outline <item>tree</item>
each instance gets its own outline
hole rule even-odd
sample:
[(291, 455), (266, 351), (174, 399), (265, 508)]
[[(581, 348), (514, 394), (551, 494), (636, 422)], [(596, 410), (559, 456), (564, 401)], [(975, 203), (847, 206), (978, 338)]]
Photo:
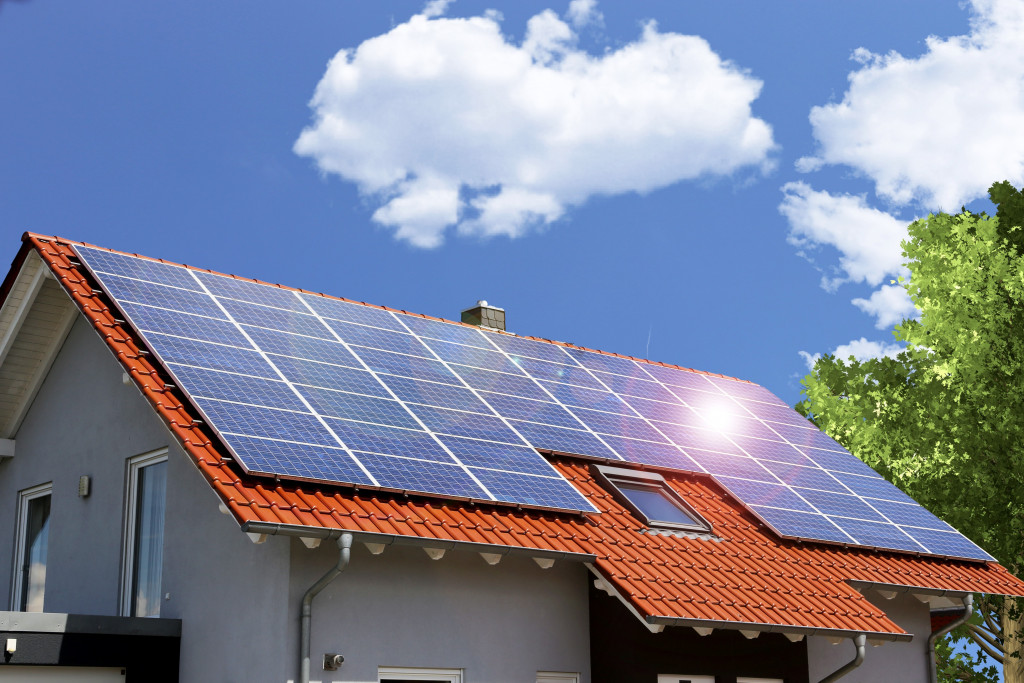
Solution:
[[(907, 346), (897, 357), (861, 361), (824, 356), (803, 381), (805, 398), (796, 408), (881, 474), (988, 551), (1015, 575), (1024, 570), (1024, 228), (1024, 195), (1007, 182), (994, 184), (988, 193), (998, 209), (995, 217), (963, 211), (959, 215), (934, 214), (910, 224), (903, 252), (911, 277), (900, 280), (919, 311), (919, 320), (905, 320), (894, 328), (894, 336)], [(976, 618), (960, 631), (1003, 665), (1006, 683), (1024, 683), (1024, 622), (1019, 601), (978, 595)], [(957, 665), (949, 656), (942, 666), (952, 674)]]

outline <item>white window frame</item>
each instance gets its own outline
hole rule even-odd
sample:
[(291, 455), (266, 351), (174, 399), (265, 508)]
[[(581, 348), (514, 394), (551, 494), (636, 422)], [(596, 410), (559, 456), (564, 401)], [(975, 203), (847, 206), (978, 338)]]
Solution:
[[(643, 522), (651, 528), (700, 533), (712, 533), (712, 525), (677, 493), (668, 483), (662, 475), (654, 472), (602, 465), (594, 465), (598, 478), (604, 482), (617, 501), (631, 511)], [(659, 494), (669, 503), (694, 520), (694, 524), (652, 519), (621, 491), (619, 485), (643, 488)]]
[(688, 675), (666, 674), (659, 674), (657, 679), (658, 683), (679, 683), (679, 681), (686, 681), (690, 683), (715, 683), (715, 676), (711, 675)]
[(51, 496), (51, 515), (52, 513), (52, 494), (53, 486), (52, 481), (25, 489), (19, 492), (17, 515), (14, 560), (12, 578), (10, 605), (12, 611), (21, 611), (22, 575), (21, 569), (24, 562), (25, 545), (27, 538), (28, 509), (30, 501), (46, 496)]
[(124, 522), (122, 534), (123, 541), (122, 548), (121, 584), (119, 612), (121, 616), (131, 616), (134, 577), (136, 514), (138, 493), (139, 473), (145, 467), (167, 461), (168, 449), (165, 448), (132, 457), (127, 462), (128, 467), (124, 499), (125, 503)]
[(409, 680), (436, 681), (444, 681), (444, 683), (463, 683), (463, 669), (443, 669), (410, 667), (379, 666), (378, 671), (378, 681), (394, 678)]
[(580, 683), (580, 673), (544, 671), (538, 671), (536, 675), (536, 683)]

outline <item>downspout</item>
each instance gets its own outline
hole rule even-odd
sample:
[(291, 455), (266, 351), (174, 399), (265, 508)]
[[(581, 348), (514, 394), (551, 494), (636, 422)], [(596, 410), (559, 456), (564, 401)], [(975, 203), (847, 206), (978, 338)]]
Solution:
[(968, 594), (963, 598), (964, 610), (964, 614), (960, 617), (941, 629), (932, 633), (929, 637), (927, 643), (927, 652), (929, 671), (929, 680), (933, 683), (937, 683), (937, 667), (934, 648), (938, 639), (954, 629), (965, 623), (969, 619), (973, 612), (973, 594)]
[(855, 658), (819, 682), (822, 683), (831, 683), (843, 677), (847, 674), (861, 665), (865, 657), (866, 643), (866, 634), (859, 634), (852, 639), (856, 649), (856, 653)]
[(339, 556), (337, 565), (331, 569), (307, 590), (302, 599), (300, 617), (300, 683), (309, 683), (310, 677), (310, 661), (311, 607), (313, 598), (346, 569), (349, 563), (353, 537), (351, 533), (345, 532), (338, 538)]

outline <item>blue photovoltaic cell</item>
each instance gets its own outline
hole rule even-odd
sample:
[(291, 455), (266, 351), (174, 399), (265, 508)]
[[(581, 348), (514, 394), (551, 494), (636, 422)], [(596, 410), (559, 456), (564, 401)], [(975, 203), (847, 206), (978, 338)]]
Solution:
[(790, 488), (780, 484), (750, 481), (731, 477), (719, 476), (717, 480), (749, 505), (758, 506), (776, 507), (788, 510), (804, 512), (816, 512), (812, 507), (796, 495)]
[(622, 395), (651, 399), (669, 403), (678, 403), (677, 398), (659, 383), (650, 381), (602, 372), (593, 371), (593, 376), (609, 389)]
[(310, 313), (298, 298), (294, 291), (233, 278), (201, 272), (195, 272), (198, 278), (212, 294), (218, 297), (223, 297), (305, 313)]
[(834, 477), (826, 471), (816, 467), (810, 467), (776, 462), (768, 460), (758, 460), (759, 464), (774, 475), (784, 483), (790, 486), (815, 489), (840, 493), (849, 493), (848, 489)]
[(387, 385), (399, 399), (409, 403), (422, 404), (439, 407), (485, 414), (492, 414), (491, 410), (480, 400), (472, 390), (458, 386), (398, 377), (387, 377)]
[(327, 325), (342, 339), (348, 344), (368, 347), (433, 359), (433, 354), (415, 337), (411, 335), (353, 323), (348, 323), (340, 321), (326, 320)]
[(83, 246), (75, 246), (76, 251), (93, 271), (125, 276), (167, 285), (200, 291), (202, 290), (189, 271), (180, 267)]
[(515, 337), (510, 335), (492, 334), (486, 338), (511, 357), (523, 357), (548, 361), (562, 364), (571, 365), (572, 361), (563, 348), (554, 344)]
[(488, 499), (488, 494), (468, 476), (465, 469), (460, 466), (428, 461), (370, 453), (357, 453), (355, 454), (367, 469), (385, 486), (391, 488), (418, 491), (429, 488), (431, 492), (449, 496)]
[(368, 371), (282, 356), (268, 355), (269, 359), (281, 372), (288, 381), (298, 384), (327, 388), (375, 396), (388, 397), (387, 391)]
[(809, 489), (794, 488), (793, 490), (805, 500), (812, 505), (820, 512), (827, 515), (846, 517), (879, 522), (886, 522), (885, 518), (880, 515), (859, 497)]
[(623, 399), (616, 394), (603, 390), (596, 390), (544, 380), (538, 380), (539, 385), (558, 401), (567, 406), (572, 406), (604, 411), (624, 415), (635, 415), (635, 413)]
[(713, 393), (717, 390), (709, 381), (706, 376), (699, 373), (693, 372), (647, 363), (640, 363), (639, 366), (656, 380), (668, 386), (696, 389)]
[(315, 416), (308, 413), (300, 413), (226, 402), (203, 398), (197, 398), (196, 403), (212, 424), (217, 424), (221, 432), (320, 445), (339, 446), (337, 441)]
[(191, 396), (241, 403), (247, 403), (305, 412), (307, 408), (286, 383), (231, 373), (167, 363), (169, 368), (177, 381), (183, 386), (188, 387)]
[(418, 317), (80, 246), (76, 251), (151, 349), (247, 468), (255, 472), (471, 497), (584, 510), (593, 508), (533, 448), (712, 474), (782, 535), (980, 559), (989, 557), (892, 486), (763, 387), (736, 380)]
[(510, 421), (513, 427), (532, 445), (536, 448), (565, 453), (587, 455), (597, 457), (620, 459), (599, 440), (597, 436), (589, 432), (522, 421)]
[(601, 390), (608, 390), (602, 385), (584, 368), (517, 356), (512, 359), (518, 367), (522, 369), (526, 374), (536, 379), (543, 379)]
[(396, 331), (406, 332), (407, 330), (390, 312), (364, 305), (351, 303), (314, 295), (301, 294), (302, 299), (319, 315), (324, 318), (359, 323)]
[(170, 335), (243, 347), (250, 347), (249, 343), (237, 327), (228, 321), (198, 316), (147, 306), (128, 303), (120, 303), (122, 309), (136, 328), (145, 332), (157, 332)]
[(923, 548), (906, 534), (901, 531), (899, 527), (886, 523), (880, 523), (855, 519), (838, 519), (832, 518), (832, 521), (842, 528), (845, 532), (852, 536), (858, 545), (871, 546), (920, 552)]
[(278, 375), (262, 356), (257, 351), (153, 333), (149, 333), (148, 337), (164, 362), (185, 364), (278, 380)]
[(339, 342), (242, 325), (242, 328), (258, 347), (268, 353), (284, 355), (302, 359), (317, 361), (354, 368), (364, 368), (359, 360)]
[(905, 532), (909, 534), (932, 553), (955, 557), (981, 559), (995, 562), (994, 558), (959, 533), (950, 533), (926, 529), (904, 528)]
[(916, 504), (899, 503), (887, 500), (872, 499), (868, 501), (878, 511), (895, 524), (945, 531), (954, 531), (954, 529), (921, 506)]
[(695, 461), (670, 444), (644, 441), (609, 435), (602, 435), (602, 439), (625, 460), (638, 463), (697, 472), (705, 471)]
[(104, 283), (108, 292), (117, 300), (138, 303), (149, 303), (158, 302), (159, 307), (226, 320), (225, 314), (210, 297), (201, 292), (155, 284), (144, 281), (112, 275), (106, 278)]
[(426, 427), (433, 432), (512, 444), (523, 445), (523, 441), (498, 417), (473, 413), (467, 413), (432, 407), (417, 405), (410, 406)]
[(266, 329), (305, 335), (334, 341), (334, 336), (317, 318), (311, 315), (238, 301), (226, 299), (220, 302), (236, 322), (245, 325), (250, 325)]
[(348, 448), (354, 451), (366, 451), (389, 455), (405, 456), (440, 462), (454, 462), (450, 455), (442, 448), (430, 434), (421, 430), (412, 430), (331, 418), (324, 418), (329, 426)]
[(323, 416), (349, 419), (419, 430), (420, 426), (416, 421), (399, 402), (391, 399), (357, 395), (350, 393), (315, 387), (298, 387), (299, 391), (317, 413)]
[(425, 338), (424, 343), (434, 351), (441, 360), (452, 363), (513, 374), (520, 374), (518, 367), (501, 352)]
[(550, 400), (549, 396), (531, 379), (522, 375), (514, 375), (452, 364), (448, 366), (469, 386), (480, 391), (493, 391), (538, 400)]
[(798, 538), (816, 539), (841, 543), (854, 543), (853, 539), (845, 534), (825, 517), (820, 514), (751, 505), (752, 510), (772, 527), (792, 530), (788, 535)]
[(580, 422), (559, 405), (554, 403), (525, 399), (499, 394), (481, 392), (481, 396), (498, 414), (510, 419), (517, 419), (576, 429), (581, 429)]
[(646, 421), (639, 418), (600, 412), (579, 408), (573, 408), (572, 412), (591, 430), (601, 434), (608, 434), (649, 441), (668, 442), (667, 437), (655, 429)]
[(375, 484), (345, 450), (341, 449), (235, 435), (227, 435), (224, 440), (240, 460), (246, 462), (250, 471), (283, 476), (294, 476), (323, 481), (341, 481), (356, 484), (371, 485)]
[(719, 432), (712, 430), (693, 427), (683, 427), (667, 423), (651, 422), (654, 426), (674, 443), (680, 446), (685, 450), (692, 448), (709, 451), (738, 455), (743, 455), (742, 451), (726, 437)]
[(769, 391), (758, 385), (735, 380), (711, 376), (706, 377), (711, 383), (730, 396), (770, 403), (787, 408), (789, 407)]
[(538, 477), (526, 474), (471, 468), (471, 470), (481, 482), (498, 500), (558, 508), (572, 508), (576, 502), (576, 497), (580, 494), (561, 476)]
[(547, 476), (551, 476), (555, 471), (543, 458), (538, 458), (535, 450), (530, 447), (484, 441), (447, 435), (439, 435), (439, 440), (464, 464), (471, 467), (498, 469)]
[(399, 319), (411, 332), (422, 337), (457, 343), (465, 345), (489, 349), (493, 348), (479, 329), (472, 328), (409, 315), (402, 315)]

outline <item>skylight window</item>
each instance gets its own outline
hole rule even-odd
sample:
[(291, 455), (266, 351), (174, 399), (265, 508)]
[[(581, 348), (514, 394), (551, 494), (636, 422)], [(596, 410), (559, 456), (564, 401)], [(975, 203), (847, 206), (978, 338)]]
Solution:
[(710, 531), (710, 525), (671, 488), (660, 474), (614, 467), (594, 466), (620, 502), (636, 514), (650, 527), (705, 532)]

